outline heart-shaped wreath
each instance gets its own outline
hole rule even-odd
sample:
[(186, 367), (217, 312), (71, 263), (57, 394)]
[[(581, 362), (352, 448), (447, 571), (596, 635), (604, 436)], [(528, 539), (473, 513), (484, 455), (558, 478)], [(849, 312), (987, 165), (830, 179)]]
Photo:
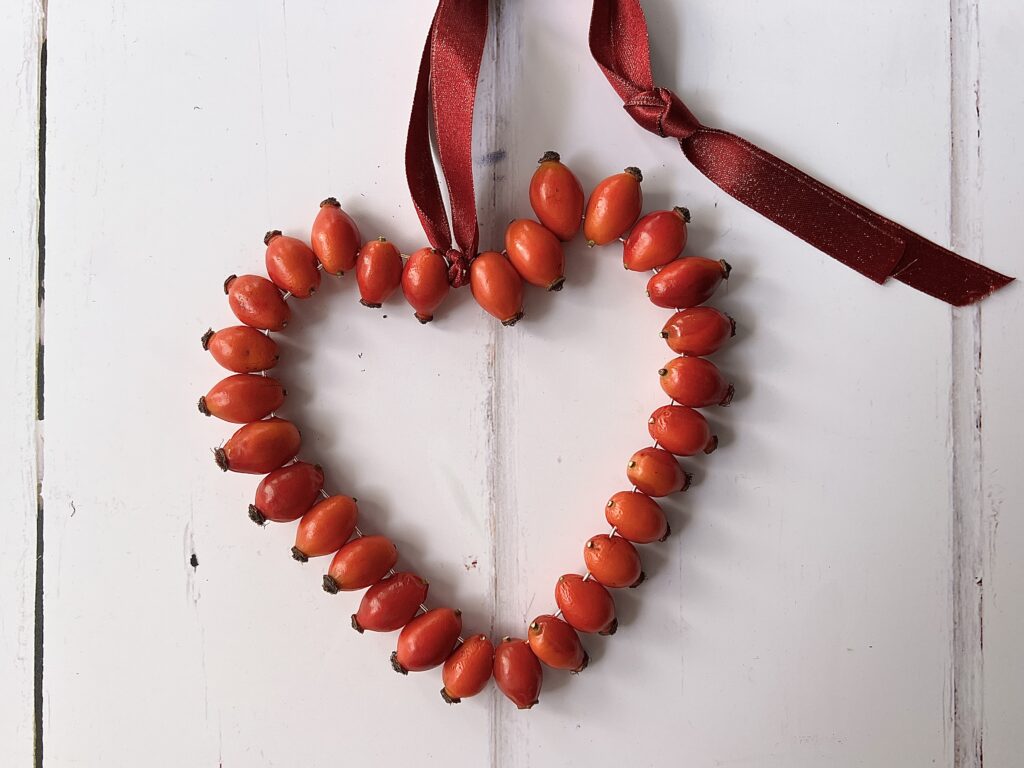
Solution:
[[(507, 227), (504, 250), (479, 252), (472, 166), (473, 106), (487, 28), (487, 3), (479, 0), (440, 0), (421, 60), (406, 149), (406, 169), (411, 193), (429, 245), (405, 257), (385, 237), (362, 243), (357, 226), (333, 197), (324, 201), (312, 227), (311, 245), (275, 230), (265, 236), (268, 279), (257, 275), (231, 276), (223, 285), (241, 325), (203, 335), (203, 347), (232, 372), (199, 401), (201, 412), (244, 425), (214, 454), (221, 469), (265, 475), (248, 510), (255, 523), (299, 521), (293, 555), (300, 561), (335, 553), (323, 582), (327, 592), (367, 589), (351, 623), (357, 631), (401, 631), (391, 665), (402, 674), (444, 665), (442, 696), (451, 703), (480, 692), (493, 675), (501, 691), (523, 709), (538, 701), (544, 665), (577, 673), (589, 660), (577, 632), (611, 634), (617, 626), (611, 589), (637, 586), (644, 577), (636, 545), (663, 540), (669, 524), (655, 498), (685, 490), (691, 480), (675, 458), (713, 450), (717, 443), (698, 408), (730, 403), (733, 388), (704, 356), (716, 351), (735, 331), (731, 318), (703, 304), (730, 272), (726, 262), (683, 256), (689, 212), (682, 208), (642, 215), (641, 173), (634, 167), (605, 179), (594, 189), (584, 210), (583, 189), (555, 152), (544, 155), (531, 182), (529, 199), (539, 221), (518, 218)], [(283, 385), (266, 372), (277, 364), (277, 347), (271, 335), (288, 325), (290, 300), (311, 297), (325, 272), (336, 276), (355, 268), (362, 304), (377, 308), (401, 287), (418, 320), (428, 323), (452, 287), (470, 285), (478, 304), (508, 326), (522, 318), (523, 282), (558, 291), (564, 280), (563, 243), (575, 237), (582, 224), (589, 246), (622, 241), (626, 269), (656, 272), (646, 285), (652, 303), (675, 311), (660, 333), (677, 356), (658, 372), (670, 403), (655, 410), (648, 422), (654, 445), (635, 452), (626, 466), (632, 489), (613, 495), (605, 510), (612, 531), (592, 537), (584, 546), (585, 574), (562, 575), (554, 588), (558, 611), (534, 618), (522, 639), (505, 638), (495, 647), (485, 635), (464, 636), (458, 610), (426, 607), (427, 582), (413, 573), (395, 571), (398, 551), (385, 535), (364, 535), (358, 526), (356, 499), (325, 492), (322, 467), (299, 459), (300, 435), (295, 425), (274, 415), (285, 396)], [(847, 266), (882, 284), (890, 277), (956, 306), (977, 302), (1013, 279), (956, 255), (855, 202), (736, 135), (704, 126), (671, 90), (655, 86), (651, 72), (646, 23), (638, 0), (594, 0), (589, 40), (592, 53), (631, 117), (647, 130), (678, 141), (686, 158), (729, 194)], [(431, 126), (451, 203), (451, 225), (432, 157)]]

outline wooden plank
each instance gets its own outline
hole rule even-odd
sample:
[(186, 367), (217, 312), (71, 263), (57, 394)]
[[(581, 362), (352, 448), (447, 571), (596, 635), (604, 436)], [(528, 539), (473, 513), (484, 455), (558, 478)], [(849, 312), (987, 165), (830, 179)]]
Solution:
[[(193, 401), (222, 375), (197, 342), (205, 327), (232, 323), (219, 284), (231, 272), (262, 269), (262, 232), (274, 226), (305, 235), (321, 199), (335, 193), (359, 220), (368, 238), (384, 232), (409, 252), (423, 237), (407, 194), (402, 162), (408, 106), (431, 8), (411, 0), (391, 5), (387, 23), (373, 4), (250, 3), (245, 12), (196, 1), (141, 7), (115, 2), (54, 7), (51, 22), (50, 210), (56, 211), (50, 238), (47, 450), (47, 764), (318, 765), (351, 760), (380, 765), (433, 763), (475, 767), (489, 762), (490, 699), (449, 708), (440, 702), (438, 673), (400, 677), (388, 668), (394, 636), (358, 635), (347, 626), (358, 597), (324, 595), (319, 585), (326, 563), (295, 564), (289, 557), (293, 526), (254, 528), (244, 515), (256, 479), (220, 475), (208, 450), (231, 433), (228, 425), (200, 420)], [(303, 453), (324, 463), (331, 487), (358, 495), (367, 531), (391, 533), (408, 565), (431, 579), (431, 603), (462, 606), (468, 632), (490, 628), (492, 580), (486, 499), (489, 377), (487, 363), (493, 328), (463, 294), (433, 327), (421, 327), (397, 301), (378, 313), (359, 307), (350, 275), (301, 306), (284, 343), (282, 376), (291, 394), (282, 415), (294, 416), (306, 432)]]
[[(1024, 414), (1019, 394), (1024, 362), (1019, 334), (1024, 318), (1024, 292), (1018, 282), (985, 302), (973, 320), (978, 352), (972, 382), (976, 388), (980, 418), (975, 433), (981, 462), (977, 502), (981, 549), (979, 553), (979, 625), (983, 633), (983, 690), (977, 701), (983, 721), (984, 766), (999, 768), (1019, 764), (1021, 751), (1020, 714), (1024, 709), (1024, 667), (1020, 655), (1020, 639), (1024, 630), (1024, 601), (1019, 588), (1024, 578), (1024, 520), (1020, 513), (1024, 490), (1020, 430)], [(1024, 270), (1016, 226), (1024, 199), (1024, 159), (1017, 127), (1024, 119), (1024, 106), (1020, 98), (1021, 65), (1015, 42), (1024, 31), (1024, 9), (1013, 3), (978, 3), (979, 79), (976, 104), (981, 140), (980, 175), (970, 189), (976, 250), (985, 262), (1019, 277)]]
[(4, 690), (0, 705), (0, 750), (5, 764), (25, 766), (33, 763), (35, 716), (39, 708), (35, 695), (36, 552), (37, 492), (36, 364), (39, 327), (37, 269), (38, 265), (39, 177), (40, 60), (43, 41), (42, 9), (33, 0), (6, 4), (0, 10), (0, 172), (0, 254), (0, 323), (6, 369), (0, 379), (0, 402), (4, 402), (4, 429), (0, 431), (0, 460), (5, 468), (3, 487), (4, 532), (0, 539), (0, 672)]
[[(951, 738), (944, 697), (950, 665), (948, 519), (949, 312), (943, 305), (895, 285), (879, 290), (732, 201), (688, 167), (673, 144), (642, 133), (630, 120), (586, 52), (586, 8), (538, 2), (521, 3), (517, 64), (508, 180), (513, 198), (501, 219), (525, 210), (530, 161), (548, 147), (560, 149), (588, 186), (630, 163), (645, 169), (648, 209), (684, 202), (694, 213), (691, 253), (727, 258), (736, 268), (728, 291), (714, 301), (737, 317), (741, 334), (719, 360), (738, 383), (737, 403), (712, 417), (723, 439), (719, 453), (694, 463), (699, 482), (671, 514), (678, 533), (665, 546), (644, 548), (651, 582), (619, 598), (623, 624), (614, 639), (590, 641), (594, 666), (576, 678), (551, 674), (535, 717), (506, 713), (497, 736), (502, 766), (528, 765), (556, 743), (560, 765), (633, 764), (879, 765), (900, 762), (949, 764)], [(749, 137), (930, 237), (945, 238), (949, 213), (948, 18), (926, 2), (824, 7), (809, 1), (784, 4), (648, 2), (657, 81), (677, 90), (701, 119)], [(552, 583), (561, 572), (581, 569), (581, 544), (601, 529), (603, 500), (625, 486), (622, 467), (631, 452), (649, 442), (643, 422), (662, 399), (654, 372), (669, 356), (656, 334), (665, 316), (645, 302), (642, 278), (623, 273), (615, 251), (572, 250), (566, 290), (556, 297), (531, 295), (526, 311), (536, 319), (503, 341), (504, 371), (515, 372), (504, 401), (509, 449), (504, 509), (520, 511), (500, 547), (517, 579), (501, 590), (500, 629), (518, 634), (533, 615), (552, 609)]]

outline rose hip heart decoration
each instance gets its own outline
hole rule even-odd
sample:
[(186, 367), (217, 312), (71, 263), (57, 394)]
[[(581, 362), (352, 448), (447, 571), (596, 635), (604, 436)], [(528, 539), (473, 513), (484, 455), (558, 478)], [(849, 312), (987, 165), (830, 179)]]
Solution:
[[(312, 226), (309, 244), (275, 230), (265, 235), (267, 278), (255, 275), (231, 276), (223, 284), (232, 311), (242, 324), (203, 334), (202, 345), (231, 374), (198, 400), (201, 413), (242, 425), (214, 454), (222, 470), (263, 475), (248, 513), (257, 524), (298, 522), (292, 556), (300, 562), (333, 555), (322, 583), (327, 593), (366, 590), (350, 622), (356, 631), (400, 632), (390, 665), (402, 675), (443, 666), (441, 696), (451, 704), (480, 693), (491, 679), (520, 708), (530, 708), (539, 700), (543, 666), (579, 673), (589, 661), (578, 633), (614, 634), (618, 625), (612, 590), (636, 587), (645, 579), (637, 546), (664, 541), (671, 528), (657, 499), (687, 490), (692, 479), (676, 458), (715, 451), (717, 440), (699, 409), (730, 404), (734, 388), (707, 358), (736, 333), (732, 318), (704, 304), (730, 273), (727, 262), (683, 255), (690, 212), (681, 207), (642, 216), (641, 171), (631, 167), (600, 182), (585, 203), (582, 185), (554, 151), (544, 154), (530, 183), (530, 201), (537, 219), (515, 219), (506, 228), (504, 249), (459, 259), (427, 246), (406, 256), (383, 236), (363, 243), (357, 225), (333, 197), (323, 201)], [(614, 494), (604, 508), (610, 531), (593, 536), (583, 545), (584, 574), (568, 573), (558, 578), (554, 591), (557, 609), (530, 622), (521, 638), (503, 638), (496, 646), (485, 634), (464, 635), (460, 610), (426, 606), (428, 582), (415, 573), (396, 570), (400, 553), (389, 538), (361, 531), (356, 498), (327, 493), (323, 468), (299, 457), (302, 438), (296, 425), (275, 415), (287, 396), (283, 384), (267, 373), (279, 363), (273, 334), (286, 329), (290, 316), (289, 300), (314, 296), (324, 273), (338, 277), (355, 270), (361, 304), (378, 308), (400, 290), (422, 324), (431, 322), (452, 286), (467, 282), (481, 307), (508, 327), (523, 318), (524, 283), (551, 291), (561, 290), (565, 279), (563, 244), (576, 237), (581, 227), (589, 247), (621, 242), (626, 270), (655, 273), (647, 280), (647, 294), (655, 305), (672, 311), (660, 333), (676, 356), (657, 372), (669, 402), (655, 409), (647, 422), (653, 445), (634, 452), (625, 466), (631, 489)]]

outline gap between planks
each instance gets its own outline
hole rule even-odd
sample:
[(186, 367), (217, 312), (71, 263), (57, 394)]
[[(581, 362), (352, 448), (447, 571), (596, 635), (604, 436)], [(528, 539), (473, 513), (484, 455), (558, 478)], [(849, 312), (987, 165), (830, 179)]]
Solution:
[[(984, 768), (984, 656), (983, 651), (986, 551), (982, 442), (982, 364), (981, 305), (951, 309), (951, 349), (952, 377), (950, 402), (951, 510), (950, 533), (951, 580), (951, 639), (946, 731), (952, 730), (951, 761), (954, 768)], [(981, 209), (982, 131), (980, 112), (980, 40), (978, 0), (950, 0), (950, 142), (950, 238), (954, 250), (983, 263), (984, 249)]]

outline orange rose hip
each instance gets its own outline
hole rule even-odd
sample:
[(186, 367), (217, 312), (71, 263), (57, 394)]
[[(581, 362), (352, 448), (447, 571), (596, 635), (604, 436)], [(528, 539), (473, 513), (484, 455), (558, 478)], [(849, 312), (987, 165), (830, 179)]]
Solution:
[(291, 550), (293, 558), (301, 562), (306, 562), (311, 557), (323, 556), (337, 551), (349, 540), (357, 524), (358, 512), (356, 500), (348, 496), (336, 495), (325, 498), (314, 505), (303, 514), (296, 531), (295, 543)]
[(233, 326), (214, 332), (211, 328), (202, 337), (203, 349), (209, 351), (219, 365), (235, 373), (255, 373), (272, 368), (276, 365), (279, 358), (277, 343), (267, 335), (254, 328), (247, 326)]
[(400, 629), (410, 622), (426, 599), (429, 587), (428, 582), (414, 573), (400, 572), (383, 579), (369, 588), (364, 595), (356, 613), (352, 615), (352, 627), (361, 634), (366, 630), (377, 632), (390, 632)]
[(734, 387), (725, 378), (717, 367), (711, 362), (699, 357), (678, 357), (668, 362), (666, 366), (658, 371), (663, 391), (679, 404), (695, 408), (717, 405), (728, 406), (734, 397)]
[(323, 590), (334, 595), (339, 591), (353, 591), (366, 588), (380, 581), (397, 562), (398, 552), (393, 542), (385, 536), (375, 535), (360, 537), (349, 542), (340, 548), (335, 555), (323, 580)]
[(639, 585), (644, 579), (641, 561), (636, 548), (622, 536), (611, 536), (602, 533), (589, 539), (584, 548), (584, 558), (586, 566), (593, 578), (606, 587), (615, 588), (634, 587)]
[(401, 256), (397, 248), (382, 236), (364, 244), (358, 254), (356, 276), (362, 304), (367, 307), (378, 308), (394, 293), (401, 283), (403, 267)]
[(622, 491), (613, 495), (606, 504), (605, 514), (607, 522), (616, 529), (617, 534), (634, 543), (645, 544), (663, 540), (669, 536), (670, 529), (664, 513), (659, 504), (647, 495), (640, 492)]
[(689, 456), (701, 453), (709, 454), (717, 448), (718, 444), (717, 436), (713, 435), (707, 421), (701, 413), (687, 406), (675, 405), (667, 405), (659, 408), (653, 412), (648, 422), (649, 433), (657, 442), (659, 446), (678, 456)]
[(696, 356), (704, 356), (714, 353), (730, 338), (736, 334), (736, 322), (728, 315), (711, 307), (699, 306), (684, 309), (674, 314), (662, 329), (661, 334), (670, 348), (679, 355)]
[(565, 574), (558, 579), (555, 590), (556, 602), (564, 620), (579, 632), (613, 635), (617, 628), (614, 602), (606, 588), (593, 579), (586, 579), (576, 574)]
[(483, 309), (507, 326), (512, 326), (523, 317), (523, 294), (522, 279), (508, 259), (498, 252), (489, 251), (479, 254), (470, 264), (470, 286), (474, 298)]
[(425, 247), (411, 254), (403, 269), (401, 285), (405, 298), (413, 308), (415, 318), (424, 324), (433, 320), (434, 313), (448, 295), (449, 287), (448, 266), (443, 256), (433, 248)]
[(228, 422), (243, 424), (260, 420), (274, 412), (283, 404), (286, 393), (280, 382), (271, 377), (252, 374), (236, 374), (219, 381), (205, 396), (199, 397), (198, 410), (206, 416), (214, 416)]
[(290, 293), (298, 298), (309, 298), (320, 285), (321, 277), (314, 252), (304, 243), (296, 238), (285, 236), (278, 230), (273, 230), (265, 234), (264, 242), (267, 246), (265, 261), (268, 274), (273, 283), (282, 290)]
[(538, 702), (543, 680), (543, 669), (526, 640), (515, 638), (504, 638), (495, 650), (493, 672), (495, 681), (502, 693), (521, 709), (530, 709)]
[(684, 250), (687, 240), (687, 224), (690, 219), (689, 211), (681, 207), (677, 207), (670, 211), (658, 211), (647, 215), (640, 219), (630, 233), (624, 245), (623, 262), (626, 269), (634, 271), (647, 271), (661, 267), (675, 260)]
[(589, 246), (606, 244), (620, 238), (634, 225), (640, 215), (643, 200), (641, 187), (642, 175), (638, 168), (629, 167), (622, 173), (616, 174), (601, 181), (595, 188), (588, 202), (584, 222), (584, 235)]
[(461, 611), (445, 608), (436, 608), (412, 619), (402, 630), (399, 636), (396, 649), (391, 656), (392, 669), (402, 674), (427, 670), (440, 665), (449, 657), (462, 630)]
[(660, 497), (686, 490), (690, 483), (690, 477), (682, 468), (675, 457), (665, 449), (648, 447), (635, 452), (627, 464), (627, 474), (629, 481), (635, 485), (640, 492), (649, 496)]
[(245, 275), (241, 276), (231, 275), (225, 280), (224, 290), (228, 298), (230, 308), (239, 320), (246, 325), (263, 330), (279, 331), (285, 328), (290, 318), (290, 309), (276, 286), (268, 279), (254, 275)]
[(542, 615), (535, 618), (528, 627), (528, 639), (531, 649), (540, 661), (553, 668), (567, 670), (574, 673), (582, 671), (588, 664), (589, 658), (575, 630), (567, 623), (552, 615)]
[(315, 503), (323, 486), (324, 474), (320, 466), (302, 462), (297, 462), (270, 472), (260, 483), (257, 488), (254, 501), (249, 507), (249, 518), (261, 526), (268, 521), (279, 522), (289, 522), (303, 516)]
[(455, 649), (445, 662), (442, 671), (443, 687), (440, 694), (448, 704), (458, 704), (462, 699), (477, 695), (484, 689), (492, 674), (494, 650), (492, 642), (484, 635), (479, 634), (470, 637)]
[(320, 209), (313, 223), (310, 238), (313, 252), (327, 273), (339, 276), (355, 268), (358, 253), (362, 242), (357, 225), (349, 215), (343, 211), (337, 199), (330, 196), (320, 204)]
[(564, 282), (564, 254), (562, 244), (554, 234), (542, 225), (529, 219), (516, 219), (507, 226), (505, 237), (505, 245), (509, 260), (522, 278), (530, 284), (550, 290), (561, 290)]
[(548, 151), (541, 158), (531, 180), (529, 190), (530, 203), (540, 222), (560, 240), (564, 242), (572, 240), (580, 229), (584, 207), (584, 194), (581, 184), (569, 168), (562, 163), (558, 152)]
[(247, 424), (235, 432), (222, 447), (214, 450), (216, 463), (222, 470), (253, 474), (266, 474), (283, 465), (297, 454), (301, 444), (300, 432), (291, 422), (277, 417)]

